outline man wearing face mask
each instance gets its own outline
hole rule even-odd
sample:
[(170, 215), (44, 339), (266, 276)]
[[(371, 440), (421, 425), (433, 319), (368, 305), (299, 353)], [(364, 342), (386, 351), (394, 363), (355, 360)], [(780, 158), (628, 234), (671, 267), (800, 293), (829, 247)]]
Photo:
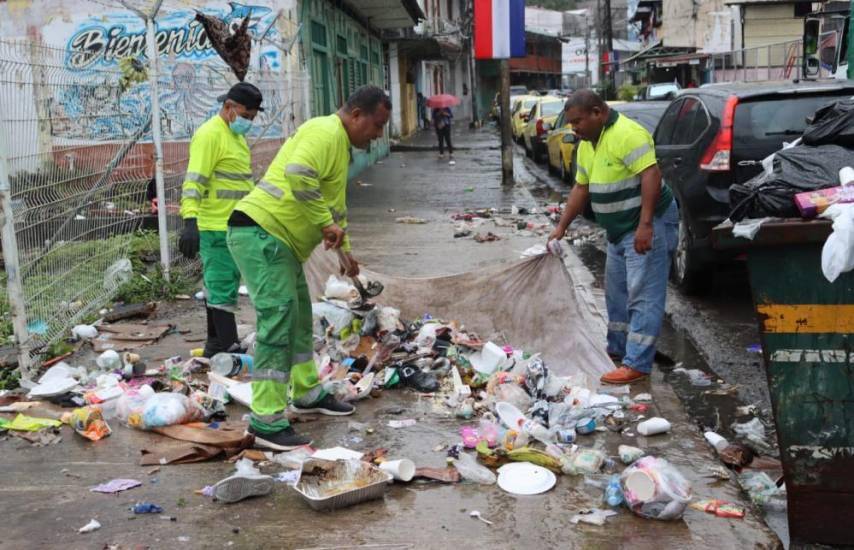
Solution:
[(227, 93), (217, 99), (223, 104), (220, 112), (197, 129), (190, 143), (188, 166), (182, 189), (180, 213), (185, 223), (179, 241), (179, 250), (189, 260), (199, 254), (202, 260), (204, 284), (206, 289), (207, 339), (204, 349), (204, 357), (211, 357), (217, 353), (239, 351), (239, 345), (235, 317), (240, 279), (240, 273), (228, 250), (226, 242), (227, 220), (237, 202), (251, 191), (253, 187), (250, 151), (244, 136), (251, 128), (252, 122), (261, 108), (262, 94), (254, 85), (245, 82), (234, 85)]
[(381, 137), (390, 116), (391, 102), (383, 90), (374, 86), (365, 86), (356, 90), (337, 113), (308, 120), (287, 140), (254, 190), (238, 203), (228, 222), (228, 246), (245, 280), (256, 311), (257, 325), (256, 349), (252, 374), (252, 411), (249, 430), (258, 445), (275, 450), (288, 450), (310, 443), (309, 439), (295, 433), (286, 416), (288, 404), (297, 412), (340, 416), (354, 413), (353, 405), (338, 401), (319, 384), (313, 353), (312, 305), (302, 265), (308, 260), (316, 246), (323, 242), (326, 248), (341, 249), (341, 270), (349, 276), (359, 275), (359, 265), (351, 255), (347, 229), (346, 189), (351, 147), (367, 149), (373, 140)]

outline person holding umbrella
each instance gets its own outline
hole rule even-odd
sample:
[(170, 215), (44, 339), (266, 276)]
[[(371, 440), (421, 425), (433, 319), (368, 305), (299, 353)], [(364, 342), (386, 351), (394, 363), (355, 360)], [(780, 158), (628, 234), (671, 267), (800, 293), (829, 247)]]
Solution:
[(430, 97), (427, 101), (427, 105), (432, 108), (432, 119), (439, 143), (439, 159), (444, 160), (444, 149), (446, 144), (449, 152), (449, 165), (456, 165), (453, 156), (453, 147), (451, 139), (451, 125), (453, 117), (451, 107), (460, 103), (458, 98), (449, 94), (438, 94)]

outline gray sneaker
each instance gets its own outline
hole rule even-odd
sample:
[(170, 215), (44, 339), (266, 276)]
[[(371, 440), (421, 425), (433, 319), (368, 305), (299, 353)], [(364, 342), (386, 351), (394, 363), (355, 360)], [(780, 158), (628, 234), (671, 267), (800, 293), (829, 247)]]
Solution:
[(339, 401), (329, 394), (313, 405), (303, 408), (293, 404), (290, 406), (291, 410), (299, 414), (306, 414), (317, 413), (332, 416), (345, 416), (355, 413), (355, 407), (347, 403)]
[(250, 497), (267, 495), (272, 492), (274, 481), (272, 477), (267, 475), (245, 475), (237, 474), (222, 480), (214, 485), (214, 497), (219, 501), (225, 503), (234, 503)]

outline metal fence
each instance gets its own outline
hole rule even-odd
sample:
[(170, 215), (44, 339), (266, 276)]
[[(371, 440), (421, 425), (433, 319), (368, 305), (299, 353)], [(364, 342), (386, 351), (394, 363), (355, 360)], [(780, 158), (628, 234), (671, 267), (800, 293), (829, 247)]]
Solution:
[(747, 48), (720, 53), (711, 54), (707, 66), (710, 70), (711, 81), (716, 83), (731, 82), (747, 82), (800, 79), (802, 71), (803, 48), (801, 40), (796, 40), (757, 47)]
[[(196, 128), (220, 109), (216, 98), (237, 80), (219, 58), (188, 62), (160, 56), (155, 64), (141, 56), (135, 66), (148, 75), (127, 83), (128, 71), (117, 66), (91, 65), (82, 70), (68, 60), (81, 53), (52, 48), (32, 39), (0, 40), (0, 199), (3, 209), (3, 256), (7, 277), (7, 293), (22, 373), (28, 376), (35, 357), (81, 319), (103, 307), (132, 275), (129, 249), (133, 234), (144, 227), (159, 230), (161, 261), (165, 270), (189, 268), (177, 251), (177, 234), (181, 225), (178, 210), (190, 139)], [(245, 80), (258, 86), (264, 94), (264, 107), (247, 138), (252, 151), (253, 173), (259, 178), (286, 137), (308, 116), (308, 81), (294, 48), (293, 55), (280, 44), (275, 45), (282, 53), (274, 68), (267, 57), (253, 54), (252, 66)], [(161, 156), (162, 189), (153, 183)], [(156, 195), (159, 219), (150, 200)], [(295, 35), (298, 27), (287, 29)]]

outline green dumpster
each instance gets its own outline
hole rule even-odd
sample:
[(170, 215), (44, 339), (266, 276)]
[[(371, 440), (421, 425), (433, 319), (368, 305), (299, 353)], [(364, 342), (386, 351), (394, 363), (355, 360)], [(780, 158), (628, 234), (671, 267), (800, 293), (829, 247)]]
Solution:
[(734, 238), (728, 221), (714, 229), (713, 242), (716, 249), (743, 248), (746, 253), (751, 287), (760, 330), (764, 359), (787, 490), (789, 529), (792, 543), (854, 544), (854, 272), (844, 273), (831, 285), (821, 272), (821, 249), (832, 228), (828, 220), (785, 220), (762, 225), (754, 240)]

